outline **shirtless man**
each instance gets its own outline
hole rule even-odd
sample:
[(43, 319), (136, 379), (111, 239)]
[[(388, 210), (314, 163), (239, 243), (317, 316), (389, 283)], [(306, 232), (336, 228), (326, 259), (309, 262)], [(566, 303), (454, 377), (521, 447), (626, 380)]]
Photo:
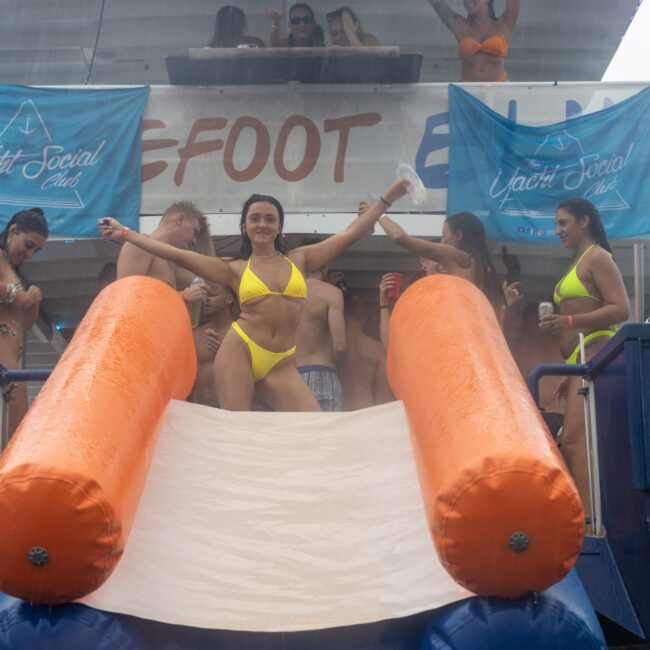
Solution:
[[(122, 246), (117, 263), (117, 278), (135, 275), (143, 275), (159, 279), (175, 289), (182, 287), (181, 293), (187, 304), (204, 300), (206, 296), (206, 287), (202, 284), (188, 286), (192, 279), (191, 274), (179, 269), (172, 263), (154, 256), (127, 242)], [(214, 253), (205, 215), (191, 202), (181, 201), (173, 204), (165, 211), (157, 227), (151, 235), (154, 238), (185, 250), (198, 241), (201, 252), (214, 255)]]
[(215, 384), (214, 361), (217, 352), (225, 335), (229, 329), (235, 317), (236, 301), (233, 291), (228, 287), (216, 284), (208, 284), (207, 289), (207, 297), (203, 306), (203, 313), (209, 319), (206, 323), (193, 330), (194, 341), (197, 357), (197, 375), (194, 387), (189, 401), (215, 407), (219, 406), (216, 395)]
[[(346, 351), (346, 339), (342, 292), (336, 287), (322, 280), (328, 269), (324, 267), (306, 276), (307, 296), (306, 302), (296, 335), (296, 360), (299, 371), (319, 403), (323, 411), (342, 411), (342, 396), (341, 385), (337, 372), (337, 366), (343, 361)], [(314, 243), (321, 240), (303, 240), (302, 245)]]
[(345, 320), (348, 349), (345, 360), (339, 370), (343, 391), (343, 408), (347, 411), (369, 407), (388, 402), (394, 399), (386, 378), (385, 354), (380, 342), (364, 333), (363, 327), (371, 307), (356, 295), (349, 295), (345, 302)]

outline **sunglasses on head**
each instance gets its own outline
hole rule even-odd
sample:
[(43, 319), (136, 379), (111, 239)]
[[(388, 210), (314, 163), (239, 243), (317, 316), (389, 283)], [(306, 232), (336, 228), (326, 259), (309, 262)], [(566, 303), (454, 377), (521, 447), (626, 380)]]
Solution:
[(312, 16), (307, 15), (306, 16), (298, 17), (292, 17), (289, 22), (293, 25), (306, 24), (304, 25), (311, 24), (313, 20)]

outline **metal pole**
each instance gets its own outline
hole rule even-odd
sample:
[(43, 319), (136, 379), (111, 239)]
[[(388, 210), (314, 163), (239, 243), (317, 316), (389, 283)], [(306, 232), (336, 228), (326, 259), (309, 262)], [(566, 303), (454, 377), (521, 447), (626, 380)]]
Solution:
[(0, 451), (4, 450), (7, 445), (9, 440), (8, 431), (8, 405), (5, 401), (4, 394), (0, 394)]
[(15, 382), (40, 381), (46, 381), (51, 373), (52, 369), (9, 369), (0, 364), (0, 399), (0, 451), (4, 450), (9, 441), (9, 403), (12, 399), (12, 391), (16, 386)]
[[(591, 513), (591, 521), (587, 524), (591, 529), (593, 536), (602, 536), (602, 529), (601, 520), (602, 512), (598, 450), (598, 444), (595, 413), (595, 401), (593, 391), (593, 386), (590, 380), (583, 376), (580, 393), (583, 397), (584, 419), (584, 432), (586, 444), (586, 454), (588, 478), (589, 502)], [(584, 336), (581, 332), (579, 336), (580, 352), (580, 361), (584, 366), (586, 359), (584, 341)]]
[(644, 297), (645, 293), (644, 268), (644, 243), (640, 242), (634, 242), (634, 322), (643, 322), (645, 315)]

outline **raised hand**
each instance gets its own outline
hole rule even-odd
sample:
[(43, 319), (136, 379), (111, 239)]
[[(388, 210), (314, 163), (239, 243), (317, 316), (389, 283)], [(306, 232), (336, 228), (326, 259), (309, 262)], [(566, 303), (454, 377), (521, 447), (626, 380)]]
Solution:
[(117, 241), (121, 239), (123, 235), (124, 226), (115, 219), (109, 217), (105, 217), (98, 220), (98, 228), (102, 237), (107, 240)]
[(349, 12), (347, 10), (343, 10), (341, 14), (342, 25), (347, 35), (356, 34), (357, 26)]
[(206, 328), (204, 331), (204, 340), (205, 344), (208, 349), (212, 354), (216, 354), (221, 344), (222, 340), (218, 333), (214, 329), (210, 328)]
[(390, 306), (396, 299), (400, 284), (397, 279), (394, 273), (387, 273), (382, 276), (379, 287), (379, 302), (381, 307)]
[(407, 194), (408, 190), (412, 185), (411, 181), (404, 178), (400, 178), (391, 185), (389, 189), (384, 192), (383, 196), (386, 201), (392, 204), (393, 203)]
[(283, 19), (286, 13), (287, 12), (277, 10), (270, 8), (266, 11), (266, 15), (270, 22), (274, 24), (279, 24)]
[(14, 304), (20, 309), (26, 310), (41, 302), (43, 296), (41, 291), (37, 286), (33, 285), (24, 291), (21, 290), (17, 291), (14, 301)]
[(504, 281), (502, 286), (506, 300), (507, 307), (511, 307), (522, 299), (523, 299), (524, 295), (521, 289), (521, 282), (514, 282), (509, 284)]
[(201, 302), (202, 304), (207, 298), (207, 285), (200, 283), (202, 284), (193, 284), (186, 288), (182, 291), (185, 301), (189, 303)]
[(367, 201), (363, 200), (362, 202), (361, 200), (358, 206), (358, 217), (362, 214), (370, 207), (370, 203)]

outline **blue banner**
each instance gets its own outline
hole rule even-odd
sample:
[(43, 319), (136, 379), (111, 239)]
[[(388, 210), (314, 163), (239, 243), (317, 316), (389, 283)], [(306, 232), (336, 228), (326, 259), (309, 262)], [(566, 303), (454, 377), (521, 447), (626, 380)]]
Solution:
[(149, 90), (145, 87), (122, 89), (94, 90), (36, 88), (12, 85), (0, 85), (0, 215), (5, 222), (16, 212), (33, 207), (43, 208), (52, 235), (67, 237), (97, 237), (96, 220), (105, 215), (113, 216), (132, 228), (137, 228), (140, 209), (141, 187), (141, 121)]
[(599, 208), (608, 236), (616, 239), (650, 234), (650, 87), (632, 97), (603, 110), (548, 126), (535, 127), (518, 124), (499, 115), (461, 88), (453, 85), (449, 89), (450, 131), (448, 214), (465, 211), (473, 212), (483, 220), (489, 239), (535, 243), (557, 243), (554, 222), (556, 204), (570, 197), (586, 197)]

